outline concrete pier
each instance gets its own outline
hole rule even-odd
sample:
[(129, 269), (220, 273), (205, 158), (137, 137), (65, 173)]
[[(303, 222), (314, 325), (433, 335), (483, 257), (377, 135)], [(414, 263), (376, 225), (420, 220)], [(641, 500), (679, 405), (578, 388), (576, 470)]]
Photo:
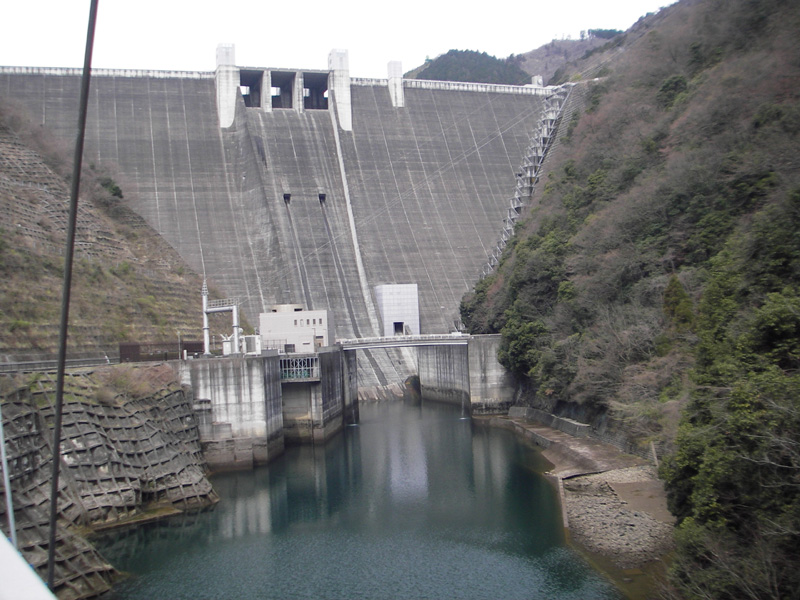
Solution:
[[(356, 423), (358, 418), (357, 397), (354, 379), (348, 375), (348, 361), (342, 348), (331, 347), (322, 349), (316, 354), (307, 358), (316, 361), (318, 376), (314, 373), (305, 378), (284, 378), (281, 382), (282, 401), (284, 417), (284, 437), (288, 443), (323, 443), (341, 430), (345, 423)], [(282, 360), (291, 361), (292, 357), (286, 357)]]
[(419, 347), (419, 374), (421, 391), (423, 398), (466, 406), (470, 414), (506, 414), (513, 401), (516, 388), (514, 377), (497, 361), (497, 349), (500, 342), (500, 335), (469, 336), (468, 345), (459, 345), (423, 346)]
[(418, 348), (419, 356), (419, 375), (422, 398), (462, 406), (467, 414), (471, 414), (469, 380), (468, 346), (427, 346)]
[(501, 365), (497, 359), (497, 352), (501, 338), (500, 334), (471, 336), (469, 344), (469, 385), (472, 414), (505, 414), (513, 404), (517, 383), (513, 375)]
[(279, 358), (276, 352), (273, 356), (255, 357), (231, 357), (223, 359), (200, 359), (180, 362), (181, 381), (191, 386), (193, 393), (193, 408), (198, 415), (201, 447), (211, 470), (223, 470), (239, 468), (250, 468), (258, 464), (266, 464), (284, 451), (284, 422), (281, 400)]

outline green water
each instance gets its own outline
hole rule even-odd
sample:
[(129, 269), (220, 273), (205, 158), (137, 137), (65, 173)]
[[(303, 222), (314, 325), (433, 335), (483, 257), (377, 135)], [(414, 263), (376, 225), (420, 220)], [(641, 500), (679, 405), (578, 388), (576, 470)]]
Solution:
[(545, 466), (539, 454), (506, 431), (480, 426), (460, 417), (459, 409), (429, 403), (419, 407), (399, 403), (362, 406), (360, 425), (351, 427), (324, 446), (292, 448), (272, 465), (252, 471), (219, 475), (211, 480), (222, 499), (214, 510), (114, 533), (98, 541), (101, 552), (118, 568), (132, 575), (116, 587), (113, 599), (243, 599), (290, 598), (328, 599), (353, 598), (436, 598), (571, 599), (620, 598), (617, 591), (564, 544), (556, 492), (538, 473)]

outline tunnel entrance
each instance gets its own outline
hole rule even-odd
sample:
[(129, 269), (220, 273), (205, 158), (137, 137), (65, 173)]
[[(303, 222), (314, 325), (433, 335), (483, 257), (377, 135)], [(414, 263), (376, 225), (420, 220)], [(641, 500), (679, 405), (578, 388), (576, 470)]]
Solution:
[(259, 70), (248, 70), (242, 69), (240, 72), (240, 89), (246, 107), (262, 107), (262, 89), (263, 71)]
[(328, 107), (328, 73), (303, 72), (303, 99), (304, 109), (309, 110), (326, 110)]
[(289, 109), (293, 108), (292, 98), (296, 75), (294, 72), (271, 71), (271, 101), (273, 109), (287, 108)]

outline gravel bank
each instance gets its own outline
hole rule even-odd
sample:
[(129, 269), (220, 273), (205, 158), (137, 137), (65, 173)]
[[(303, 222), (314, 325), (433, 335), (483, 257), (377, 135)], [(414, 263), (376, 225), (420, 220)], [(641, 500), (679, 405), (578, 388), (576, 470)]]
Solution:
[(662, 486), (652, 466), (637, 466), (570, 478), (563, 481), (569, 530), (573, 539), (590, 551), (606, 556), (622, 569), (638, 568), (649, 562), (659, 559), (671, 550), (673, 526), (672, 519), (667, 510)]

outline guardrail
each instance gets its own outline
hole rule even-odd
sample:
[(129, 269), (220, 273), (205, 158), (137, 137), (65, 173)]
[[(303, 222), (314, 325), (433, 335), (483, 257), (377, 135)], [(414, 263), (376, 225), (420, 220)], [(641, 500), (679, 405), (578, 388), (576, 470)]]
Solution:
[[(32, 372), (41, 371), (53, 371), (58, 369), (58, 360), (46, 360), (44, 361), (32, 361), (5, 363), (0, 363), (0, 374), (5, 373)], [(67, 368), (74, 368), (103, 365), (108, 364), (117, 364), (120, 360), (115, 357), (96, 357), (92, 358), (68, 359), (64, 362)]]
[(409, 88), (454, 91), (467, 91), (487, 93), (499, 93), (538, 96), (549, 96), (553, 94), (557, 88), (552, 86), (544, 87), (529, 85), (516, 85), (447, 81), (433, 80), (403, 79), (403, 84), (404, 88)]
[(469, 334), (454, 333), (450, 334), (410, 335), (399, 336), (364, 338), (348, 339), (337, 340), (337, 344), (342, 346), (345, 349), (355, 349), (389, 347), (402, 347), (428, 345), (467, 345), (470, 338)]
[(319, 359), (317, 355), (297, 355), (295, 356), (281, 356), (280, 361), (280, 365), (281, 381), (297, 382), (316, 381), (320, 380), (320, 372)]
[[(192, 71), (160, 70), (130, 69), (114, 69), (92, 68), (92, 77), (115, 77), (138, 78), (181, 79), (212, 79), (216, 76), (214, 72)], [(0, 74), (29, 75), (82, 76), (83, 68), (45, 67), (3, 66), (0, 69)]]

